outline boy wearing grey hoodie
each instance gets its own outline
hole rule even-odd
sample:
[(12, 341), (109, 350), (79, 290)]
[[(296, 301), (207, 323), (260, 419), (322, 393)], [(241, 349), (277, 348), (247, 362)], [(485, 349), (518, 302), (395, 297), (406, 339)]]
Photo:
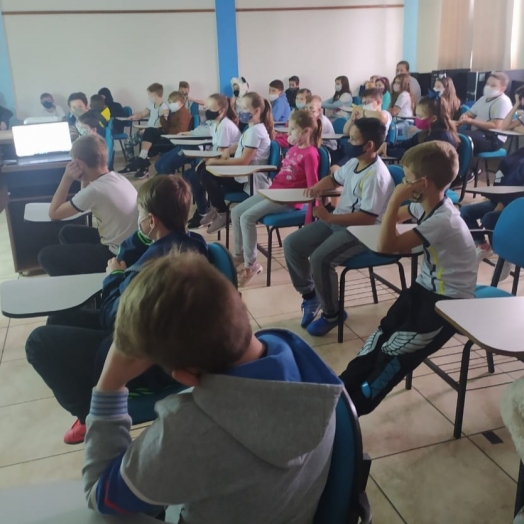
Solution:
[[(83, 475), (89, 506), (104, 514), (152, 513), (167, 505), (169, 521), (187, 524), (280, 524), (311, 524), (327, 478), (335, 429), (335, 407), (342, 390), (341, 382), (304, 341), (287, 330), (273, 329), (252, 333), (246, 309), (235, 287), (200, 254), (186, 253), (157, 259), (141, 271), (122, 296), (115, 326), (114, 341), (98, 384), (93, 391), (90, 414), (88, 418)], [(157, 404), (158, 419), (133, 442), (130, 435), (131, 420), (127, 412), (127, 391), (125, 384), (156, 363), (171, 372), (174, 378), (194, 390), (169, 397)]]

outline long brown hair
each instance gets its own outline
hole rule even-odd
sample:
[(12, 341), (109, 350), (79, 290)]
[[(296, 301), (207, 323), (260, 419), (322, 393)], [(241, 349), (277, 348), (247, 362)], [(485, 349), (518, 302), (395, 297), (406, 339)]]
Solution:
[(451, 134), (457, 147), (459, 143), (459, 139), (455, 124), (451, 118), (448, 105), (445, 99), (441, 97), (434, 98), (424, 97), (418, 102), (418, 107), (423, 107), (425, 112), (431, 117), (436, 117), (436, 121), (432, 122), (430, 130), (424, 130), (418, 133), (419, 143), (425, 142), (431, 131), (439, 130), (440, 131), (446, 131)]
[[(399, 74), (394, 77), (392, 84), (391, 99), (390, 109), (394, 107), (396, 102), (398, 98), (402, 92), (406, 92), (410, 95), (411, 101), (411, 107), (414, 112), (415, 106), (415, 99), (413, 93), (411, 92), (410, 75), (406, 74)], [(396, 81), (400, 84), (400, 91), (396, 92), (393, 88)]]
[(461, 100), (456, 96), (456, 91), (453, 80), (448, 77), (443, 77), (436, 80), (442, 84), (445, 90), (441, 95), (442, 98), (446, 100), (448, 109), (449, 109), (451, 118), (459, 111), (461, 104)]
[(261, 97), (258, 93), (254, 92), (247, 92), (243, 98), (249, 99), (252, 107), (256, 109), (261, 108), (261, 113), (260, 120), (265, 126), (271, 140), (275, 139), (274, 138), (274, 123), (272, 113), (272, 109), (270, 103), (265, 99)]
[(343, 75), (344, 76), (339, 76), (335, 78), (335, 82), (340, 81), (342, 86), (341, 90), (339, 91), (335, 91), (335, 93), (333, 97), (334, 102), (340, 99), (340, 96), (345, 93), (349, 93), (351, 96), (351, 89), (349, 83), (348, 77)]
[(312, 129), (311, 138), (311, 145), (319, 148), (322, 142), (322, 122), (320, 118), (315, 120), (314, 116), (307, 110), (304, 109), (300, 110), (295, 110), (289, 119), (296, 123), (299, 128), (303, 130), (306, 129)]
[(238, 116), (230, 100), (231, 99), (220, 93), (214, 93), (208, 97), (216, 101), (220, 110), (227, 108), (225, 116), (228, 118), (238, 126), (239, 122)]

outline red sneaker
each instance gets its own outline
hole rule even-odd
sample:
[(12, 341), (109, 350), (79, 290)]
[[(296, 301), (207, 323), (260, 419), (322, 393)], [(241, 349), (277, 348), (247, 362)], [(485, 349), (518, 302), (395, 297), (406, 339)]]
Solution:
[(66, 433), (64, 437), (64, 443), (72, 445), (83, 443), (85, 438), (86, 432), (86, 425), (82, 423), (77, 419), (73, 425)]

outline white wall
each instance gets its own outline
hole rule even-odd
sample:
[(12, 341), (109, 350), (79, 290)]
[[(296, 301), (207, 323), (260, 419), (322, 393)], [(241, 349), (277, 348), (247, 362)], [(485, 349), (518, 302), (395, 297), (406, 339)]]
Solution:
[(417, 42), (417, 71), (422, 72), (429, 72), (438, 69), (440, 29), (440, 25), (442, 4), (441, 0), (422, 0), (419, 4), (418, 35)]
[(214, 0), (147, 0), (88, 0), (45, 0), (1, 0), (17, 105), (17, 116), (21, 119), (41, 111), (39, 94), (49, 90), (65, 109), (67, 96), (73, 91), (84, 91), (89, 97), (103, 87), (108, 87), (112, 90), (115, 100), (139, 110), (147, 104), (146, 87), (154, 82), (161, 82), (167, 94), (177, 87), (180, 80), (190, 81), (193, 96), (202, 97), (218, 89), (215, 12), (193, 13), (107, 14), (9, 15), (9, 11), (54, 10), (141, 9), (214, 9)]
[[(317, 10), (262, 12), (237, 12), (237, 23), (239, 54), (239, 71), (249, 82), (250, 88), (263, 94), (267, 93), (269, 81), (276, 79), (285, 80), (285, 86), (290, 75), (297, 75), (301, 79), (301, 87), (307, 87), (324, 99), (334, 95), (334, 78), (340, 75), (348, 76), (353, 92), (358, 93), (358, 86), (372, 74), (380, 74), (390, 79), (394, 76), (396, 64), (402, 57), (403, 8), (363, 8), (357, 9)], [(343, 6), (374, 4), (403, 4), (403, 0), (380, 2), (373, 0), (330, 0), (324, 4), (322, 0), (266, 0), (262, 3), (257, 0), (237, 0), (237, 9), (267, 7), (304, 7)]]

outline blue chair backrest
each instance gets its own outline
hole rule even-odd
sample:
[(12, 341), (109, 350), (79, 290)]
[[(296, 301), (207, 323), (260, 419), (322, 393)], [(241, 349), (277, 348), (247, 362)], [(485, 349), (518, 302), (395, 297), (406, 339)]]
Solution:
[(108, 166), (110, 170), (113, 170), (114, 152), (113, 124), (113, 119), (111, 119), (108, 125), (105, 129), (105, 139), (108, 151)]
[(131, 107), (129, 106), (124, 106), (123, 109), (123, 113), (124, 117), (128, 117), (132, 116), (133, 112)]
[(337, 119), (333, 121), (333, 124), (334, 132), (338, 134), (342, 134), (343, 132), (344, 127), (348, 120), (345, 118), (337, 118)]
[(208, 256), (210, 263), (232, 282), (236, 289), (238, 287), (237, 274), (230, 252), (222, 245), (218, 243), (210, 243), (208, 246)]
[[(281, 153), (281, 146), (275, 140), (271, 140), (269, 156), (268, 161), (268, 165), (273, 165), (278, 167), (280, 164), (282, 151)], [(273, 173), (276, 174), (276, 172)]]
[(470, 107), (464, 104), (462, 104), (459, 108), (459, 116), (462, 116), (464, 114), (468, 111), (469, 111)]
[(492, 242), (493, 251), (505, 260), (519, 267), (524, 267), (524, 238), (517, 232), (522, 230), (522, 224), (524, 224), (524, 198), (519, 198), (510, 203), (502, 212), (496, 224), (493, 235)]
[(358, 96), (353, 96), (352, 99), (352, 104), (354, 104), (360, 106), (361, 104), (361, 98)]
[(396, 186), (397, 186), (402, 183), (402, 181), (404, 178), (404, 172), (402, 167), (398, 165), (390, 165), (389, 164), (388, 169), (394, 181), (395, 185)]
[(459, 170), (458, 175), (461, 177), (466, 176), (467, 172), (468, 173), (473, 156), (473, 143), (470, 137), (463, 134), (458, 134), (460, 142), (457, 152), (459, 159)]
[(389, 128), (388, 133), (386, 137), (386, 142), (393, 144), (397, 142), (397, 129), (396, 122), (392, 121)]
[(319, 180), (323, 178), (329, 174), (330, 166), (330, 155), (327, 149), (323, 146), (318, 148), (319, 156), (319, 167), (318, 176)]
[(336, 427), (330, 467), (327, 481), (314, 517), (314, 524), (346, 524), (356, 521), (354, 513), (358, 507), (359, 485), (362, 474), (363, 460), (362, 441), (359, 423), (354, 406), (344, 390), (336, 406)]

